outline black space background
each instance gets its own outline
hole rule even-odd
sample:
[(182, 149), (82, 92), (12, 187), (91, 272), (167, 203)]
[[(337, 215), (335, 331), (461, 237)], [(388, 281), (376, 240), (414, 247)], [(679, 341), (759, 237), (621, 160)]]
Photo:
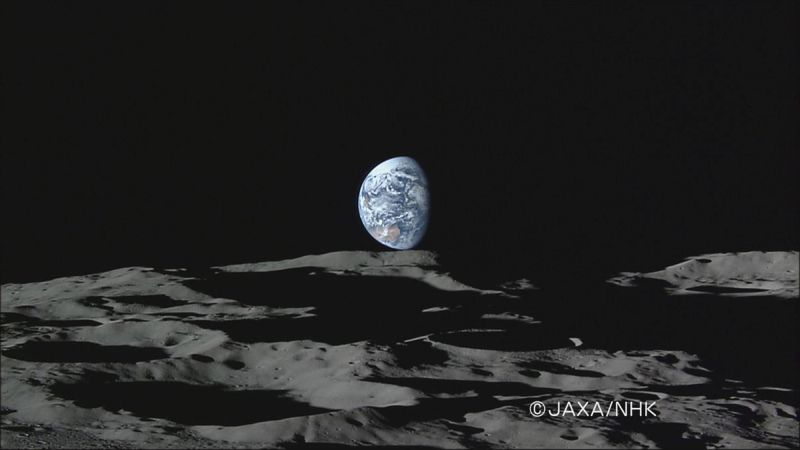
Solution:
[(34, 280), (128, 266), (198, 266), (285, 258), (344, 249), (382, 249), (363, 229), (356, 210), (356, 195), (363, 177), (374, 165), (391, 156), (410, 155), (422, 164), (432, 185), (433, 220), (421, 248), (439, 251), (448, 262), (508, 278), (522, 273), (537, 282), (603, 278), (622, 270), (654, 270), (701, 252), (796, 249), (800, 223), (796, 201), (798, 156), (798, 11), (796, 2), (375, 2), (277, 3), (3, 2), (4, 55), (2, 88), (6, 114), (2, 143), (3, 237), (3, 282)]

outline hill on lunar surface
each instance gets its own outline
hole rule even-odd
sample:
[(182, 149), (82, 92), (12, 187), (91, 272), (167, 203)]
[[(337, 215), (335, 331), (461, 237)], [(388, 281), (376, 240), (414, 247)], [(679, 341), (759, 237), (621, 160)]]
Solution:
[(666, 291), (675, 294), (691, 294), (704, 292), (735, 296), (777, 296), (790, 298), (798, 296), (798, 252), (761, 252), (754, 251), (738, 253), (716, 253), (687, 258), (684, 262), (668, 267), (663, 270), (647, 273), (626, 272), (608, 281), (621, 286), (631, 286), (655, 280), (662, 281)]
[[(501, 286), (474, 286), (443, 271), (435, 253), (420, 251), (370, 253), (350, 250), (289, 260), (215, 267), (203, 270), (132, 267), (41, 282), (2, 285), (2, 447), (85, 447), (289, 447), (302, 444), (411, 445), (452, 448), (489, 447), (798, 447), (796, 375), (797, 252), (706, 255), (649, 275), (624, 274), (628, 290), (609, 283), (592, 289), (537, 290), (528, 279), (510, 280)], [(658, 417), (531, 417), (528, 408), (532, 401), (567, 402), (656, 401)], [(738, 286), (742, 283), (762, 290), (758, 298), (730, 299), (713, 290), (694, 292), (700, 285)], [(658, 277), (687, 295), (676, 297), (638, 281)]]

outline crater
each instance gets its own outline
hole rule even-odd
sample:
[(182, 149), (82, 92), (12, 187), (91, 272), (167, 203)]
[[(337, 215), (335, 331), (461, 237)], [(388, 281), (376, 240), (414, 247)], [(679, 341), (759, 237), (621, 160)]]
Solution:
[(244, 368), (245, 367), (245, 363), (240, 361), (234, 360), (227, 360), (223, 362), (227, 367), (233, 370), (240, 370)]
[(625, 392), (622, 392), (621, 395), (626, 398), (643, 401), (656, 401), (661, 399), (661, 397), (654, 393), (644, 392), (629, 391)]

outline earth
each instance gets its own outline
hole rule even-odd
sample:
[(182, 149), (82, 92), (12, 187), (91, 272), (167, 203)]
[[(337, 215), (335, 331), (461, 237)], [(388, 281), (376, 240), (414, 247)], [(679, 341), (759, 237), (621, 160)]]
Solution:
[(430, 214), (430, 200), (427, 179), (420, 165), (413, 158), (401, 156), (384, 161), (371, 170), (361, 185), (358, 201), (359, 213), (363, 224), (372, 237), (382, 244), (390, 248), (403, 250), (412, 248), (419, 244), (426, 232)]

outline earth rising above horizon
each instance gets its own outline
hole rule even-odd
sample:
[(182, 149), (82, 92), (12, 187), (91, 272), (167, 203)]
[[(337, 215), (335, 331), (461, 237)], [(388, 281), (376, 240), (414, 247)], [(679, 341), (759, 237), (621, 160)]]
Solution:
[(421, 167), (413, 158), (402, 156), (389, 159), (379, 164), (368, 173), (361, 186), (358, 199), (358, 209), (362, 223), (371, 236), (380, 243), (390, 248), (403, 250), (415, 247), (423, 238), (427, 229), (430, 213), (430, 198), (427, 179)]

